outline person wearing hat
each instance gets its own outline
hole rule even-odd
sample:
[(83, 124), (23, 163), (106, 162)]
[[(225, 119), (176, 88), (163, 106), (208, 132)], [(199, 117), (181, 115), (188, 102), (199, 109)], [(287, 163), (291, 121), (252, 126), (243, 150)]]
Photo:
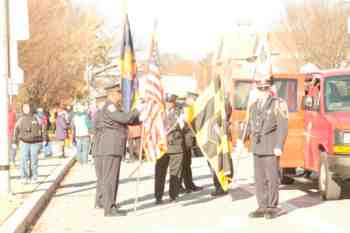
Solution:
[[(195, 145), (195, 136), (192, 130), (191, 129), (189, 124), (185, 124), (185, 126), (183, 130), (184, 138), (184, 154), (182, 167), (181, 182), (180, 191), (188, 193), (202, 190), (203, 188), (195, 185), (193, 181), (192, 171), (191, 167), (192, 159), (192, 149)], [(193, 104), (198, 96), (196, 93), (189, 92), (188, 91), (185, 102), (187, 107)], [(185, 188), (183, 188), (182, 183), (183, 181)], [(186, 115), (186, 107), (184, 111)]]
[(172, 202), (177, 200), (179, 194), (180, 186), (180, 179), (182, 170), (183, 150), (183, 134), (182, 130), (184, 126), (184, 119), (180, 111), (176, 105), (177, 95), (171, 95), (166, 98), (166, 106), (165, 127), (167, 134), (168, 150), (161, 158), (156, 161), (155, 172), (155, 194), (156, 204), (163, 204), (162, 198), (163, 198), (166, 175), (169, 166), (170, 175), (169, 195)]
[[(251, 143), (251, 150), (254, 156), (254, 169), (256, 194), (258, 205), (258, 209), (250, 213), (248, 217), (255, 218), (265, 217), (267, 219), (278, 217), (283, 212), (278, 208), (280, 179), (279, 176), (279, 158), (282, 154), (284, 144), (288, 131), (288, 107), (286, 102), (282, 99), (271, 95), (272, 77), (271, 78), (258, 80), (256, 81), (257, 93), (257, 100), (251, 106), (249, 110), (249, 118), (246, 127), (246, 135), (241, 135), (241, 138), (247, 139), (249, 136)], [(243, 147), (243, 141), (237, 140), (236, 148), (240, 151)]]
[(103, 190), (102, 194), (103, 198), (104, 216), (125, 216), (126, 212), (117, 208), (116, 202), (119, 183), (119, 178), (121, 162), (125, 154), (127, 135), (127, 125), (133, 123), (138, 120), (139, 113), (142, 109), (137, 105), (137, 111), (132, 111), (128, 113), (123, 111), (121, 103), (122, 96), (120, 84), (116, 84), (105, 88), (107, 95), (107, 100), (101, 111), (101, 129), (100, 140), (97, 146), (95, 153), (103, 157), (103, 166), (102, 178)]
[(95, 204), (95, 208), (103, 208), (102, 182), (103, 166), (103, 158), (104, 157), (99, 154), (97, 149), (101, 139), (102, 129), (103, 129), (102, 114), (102, 109), (104, 105), (107, 98), (107, 95), (103, 94), (96, 97), (96, 104), (97, 110), (93, 116), (92, 119), (92, 154), (94, 158), (94, 162), (96, 178), (96, 187)]

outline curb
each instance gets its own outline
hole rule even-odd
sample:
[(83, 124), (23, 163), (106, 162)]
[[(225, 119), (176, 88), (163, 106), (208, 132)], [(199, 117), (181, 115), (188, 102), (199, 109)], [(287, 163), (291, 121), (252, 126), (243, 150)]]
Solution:
[(63, 164), (56, 168), (50, 176), (45, 179), (45, 182), (39, 185), (34, 193), (30, 195), (28, 199), (25, 200), (21, 207), (16, 210), (0, 227), (0, 233), (25, 233), (31, 225), (42, 212), (56, 190), (58, 186), (75, 162), (75, 158), (73, 156), (63, 162)]

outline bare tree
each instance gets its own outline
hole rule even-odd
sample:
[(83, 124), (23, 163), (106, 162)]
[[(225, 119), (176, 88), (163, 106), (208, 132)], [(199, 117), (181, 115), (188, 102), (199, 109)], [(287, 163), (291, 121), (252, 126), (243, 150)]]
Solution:
[(111, 38), (105, 37), (99, 33), (103, 23), (92, 10), (81, 9), (73, 8), (68, 1), (56, 0), (45, 1), (39, 0), (29, 0), (30, 32), (31, 36), (29, 40), (21, 43), (19, 47), (20, 66), (25, 70), (25, 81), (20, 90), (18, 101), (30, 101), (37, 105), (48, 107), (54, 104), (73, 99), (77, 96), (83, 96), (85, 91), (84, 72), (86, 64), (95, 65), (103, 63), (108, 63), (108, 56), (111, 46)]
[(323, 69), (338, 68), (342, 66), (347, 59), (348, 49), (347, 18), (350, 14), (348, 6), (344, 4), (344, 1), (336, 0), (302, 0), (300, 1), (287, 1), (286, 6), (286, 16), (284, 21), (282, 30), (292, 39), (287, 41), (295, 44), (293, 45), (286, 45), (286, 47), (292, 47), (297, 51), (292, 51), (295, 58), (300, 63), (313, 63)]

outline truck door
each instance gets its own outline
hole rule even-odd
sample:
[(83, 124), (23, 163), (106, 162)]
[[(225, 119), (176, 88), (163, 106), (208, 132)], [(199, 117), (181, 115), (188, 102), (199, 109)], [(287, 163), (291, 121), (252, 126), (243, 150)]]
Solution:
[(312, 97), (312, 107), (305, 109), (304, 125), (305, 147), (305, 169), (309, 170), (318, 171), (318, 154), (317, 141), (318, 129), (322, 129), (322, 125), (320, 125), (319, 117), (320, 105), (320, 79), (314, 76), (311, 81), (308, 88), (307, 92), (307, 96)]
[(302, 94), (300, 93), (303, 89), (302, 85), (296, 77), (284, 78), (280, 78), (276, 77), (274, 81), (274, 85), (277, 92), (277, 96), (283, 99), (287, 102), (289, 111), (288, 128), (288, 135), (285, 144), (284, 149), (283, 156), (281, 156), (280, 164), (282, 168), (294, 168), (298, 167), (303, 166), (304, 162), (303, 154), (302, 152), (304, 148), (303, 139), (303, 111), (301, 111), (300, 103)]

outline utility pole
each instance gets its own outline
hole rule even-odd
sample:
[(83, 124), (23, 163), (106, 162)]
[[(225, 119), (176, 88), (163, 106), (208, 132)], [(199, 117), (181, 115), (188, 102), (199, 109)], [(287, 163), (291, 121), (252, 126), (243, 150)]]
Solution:
[(3, 112), (3, 116), (0, 120), (0, 133), (1, 137), (0, 144), (0, 195), (7, 195), (11, 193), (10, 179), (9, 162), (9, 149), (8, 126), (8, 81), (10, 77), (10, 39), (9, 4), (9, 0), (0, 0), (0, 23), (1, 21), (0, 30), (0, 37), (1, 45), (0, 52), (1, 50), (0, 57), (0, 108)]

